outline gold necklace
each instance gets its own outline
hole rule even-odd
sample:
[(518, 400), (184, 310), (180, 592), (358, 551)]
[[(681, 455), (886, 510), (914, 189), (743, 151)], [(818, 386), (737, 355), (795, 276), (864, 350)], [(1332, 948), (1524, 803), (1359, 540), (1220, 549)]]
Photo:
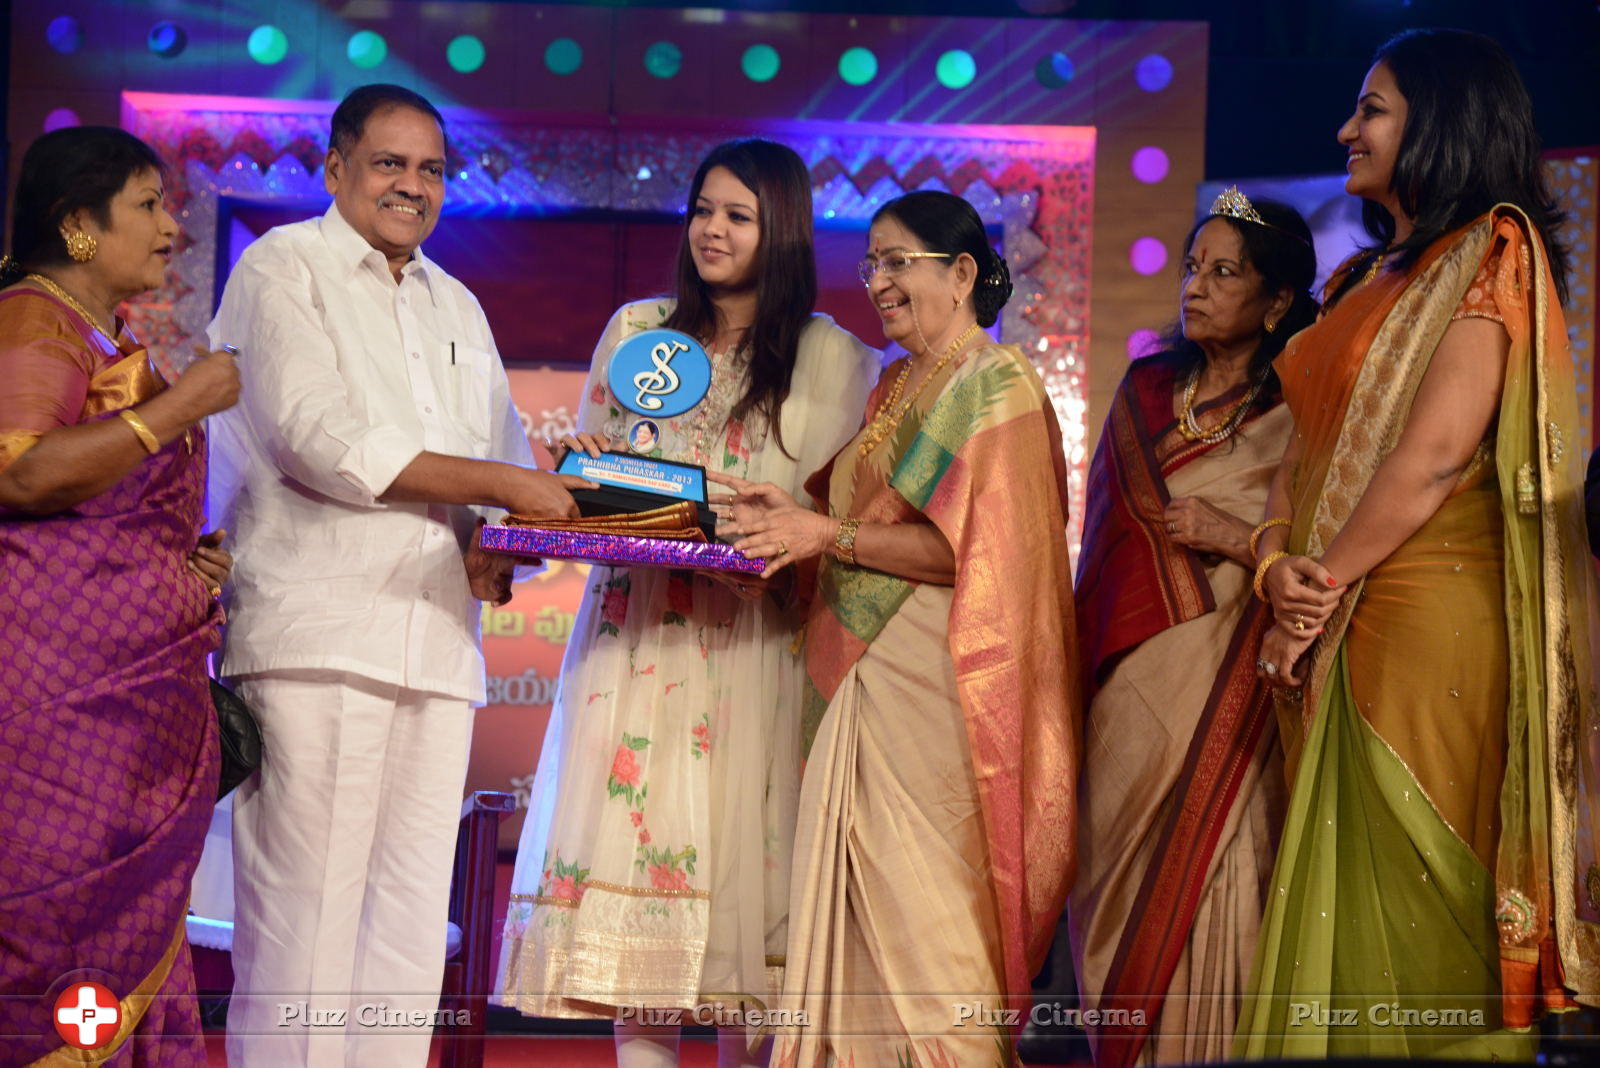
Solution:
[(858, 448), (858, 456), (865, 458), (897, 427), (928, 383), (942, 371), (982, 328), (974, 323), (955, 339), (919, 384), (918, 388), (895, 411), (895, 406), (904, 390), (914, 361), (908, 356), (892, 387), (888, 397), (864, 433)]
[(1244, 415), (1256, 399), (1265, 385), (1266, 373), (1259, 376), (1250, 391), (1232, 410), (1221, 426), (1206, 432), (1199, 423), (1193, 408), (1201, 368), (1197, 365), (1190, 373), (1183, 395), (1179, 431), (1187, 441), (1214, 444), (1225, 439), (1237, 430), (1242, 423)]
[(30, 273), (25, 275), (25, 280), (35, 281), (85, 319), (93, 328), (115, 344), (114, 335), (103, 328), (97, 318), (69, 293), (57, 283), (42, 274)]

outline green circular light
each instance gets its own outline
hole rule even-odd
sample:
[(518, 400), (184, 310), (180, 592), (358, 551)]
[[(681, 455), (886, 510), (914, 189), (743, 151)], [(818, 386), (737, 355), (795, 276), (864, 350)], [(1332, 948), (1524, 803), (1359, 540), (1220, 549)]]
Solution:
[(545, 50), (544, 59), (547, 68), (555, 74), (565, 76), (575, 73), (581, 66), (583, 58), (583, 51), (581, 45), (571, 38), (563, 37), (552, 41)]
[(263, 65), (275, 65), (284, 59), (288, 50), (287, 36), (277, 27), (268, 24), (256, 27), (250, 34), (247, 40), (247, 50), (252, 59)]
[(936, 74), (938, 81), (948, 89), (959, 90), (971, 84), (976, 75), (976, 64), (971, 54), (962, 49), (952, 49), (942, 54), (937, 61)]
[(347, 56), (353, 64), (364, 69), (372, 69), (381, 64), (387, 57), (387, 45), (381, 34), (368, 30), (362, 30), (352, 35), (347, 45)]
[(481, 68), (486, 58), (486, 50), (481, 40), (474, 35), (460, 35), (450, 41), (447, 47), (447, 60), (452, 68), (459, 73), (470, 74)]
[(840, 57), (838, 64), (839, 75), (847, 83), (854, 86), (864, 85), (872, 81), (878, 74), (878, 62), (874, 53), (865, 47), (852, 47), (844, 52)]
[(677, 75), (682, 67), (682, 54), (680, 49), (671, 42), (661, 41), (648, 46), (644, 56), (644, 64), (647, 71), (657, 78), (668, 79)]
[(780, 70), (781, 62), (779, 54), (775, 48), (766, 43), (753, 45), (746, 49), (742, 57), (741, 64), (744, 73), (751, 80), (757, 82), (767, 82), (776, 76)]

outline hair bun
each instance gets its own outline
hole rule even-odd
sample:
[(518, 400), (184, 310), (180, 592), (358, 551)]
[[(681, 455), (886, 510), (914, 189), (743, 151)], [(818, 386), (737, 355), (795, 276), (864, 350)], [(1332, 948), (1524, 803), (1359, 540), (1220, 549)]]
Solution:
[(997, 321), (1001, 310), (1011, 297), (1013, 290), (1008, 264), (1003, 256), (991, 250), (991, 263), (988, 269), (983, 273), (974, 289), (973, 300), (979, 325), (987, 328)]

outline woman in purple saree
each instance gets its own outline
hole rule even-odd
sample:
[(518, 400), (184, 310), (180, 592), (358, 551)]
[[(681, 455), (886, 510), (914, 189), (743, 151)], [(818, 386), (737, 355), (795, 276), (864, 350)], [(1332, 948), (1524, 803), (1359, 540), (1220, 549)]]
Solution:
[[(169, 387), (114, 311), (122, 301), (161, 285), (178, 227), (162, 205), (161, 163), (150, 148), (120, 129), (85, 127), (49, 133), (28, 149), (19, 179), (11, 242), (18, 261), (0, 270), (0, 533), (0, 1064), (205, 1065), (184, 925), (188, 889), (216, 797), (219, 757), (204, 658), (217, 644), (222, 612), (214, 596), (231, 566), (218, 534), (200, 536), (206, 452), (200, 419), (233, 403), (239, 385), (231, 354), (203, 354)], [(115, 1029), (70, 1032), (95, 1048), (75, 1049), (57, 1029), (57, 998), (81, 980), (99, 983), (116, 1000)]]

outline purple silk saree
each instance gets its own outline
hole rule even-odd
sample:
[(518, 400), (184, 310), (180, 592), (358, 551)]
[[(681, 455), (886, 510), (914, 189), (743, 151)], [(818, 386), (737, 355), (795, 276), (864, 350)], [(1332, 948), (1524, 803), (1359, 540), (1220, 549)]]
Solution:
[[(64, 511), (40, 517), (0, 512), (0, 1064), (205, 1065), (184, 923), (189, 888), (215, 798), (219, 761), (204, 658), (218, 644), (219, 609), (201, 580), (184, 566), (200, 530), (205, 472), (204, 438), (198, 430), (149, 457), (109, 490)], [(58, 426), (106, 418), (167, 388), (140, 346), (115, 346), (54, 300), (20, 285), (0, 294), (0, 470), (16, 460), (44, 433)], [(52, 1022), (55, 998), (79, 979), (100, 982), (119, 999), (120, 1029), (91, 1059), (66, 1046)]]

